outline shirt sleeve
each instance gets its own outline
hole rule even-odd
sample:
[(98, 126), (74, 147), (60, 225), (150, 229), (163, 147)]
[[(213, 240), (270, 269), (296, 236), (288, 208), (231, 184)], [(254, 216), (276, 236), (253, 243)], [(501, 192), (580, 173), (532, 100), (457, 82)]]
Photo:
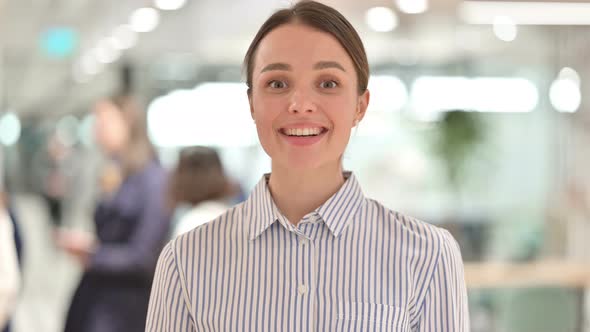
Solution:
[(165, 178), (153, 177), (146, 180), (143, 190), (144, 195), (143, 207), (133, 233), (127, 242), (121, 243), (104, 243), (99, 245), (96, 252), (91, 256), (88, 271), (104, 275), (121, 276), (151, 279), (159, 254), (169, 230), (169, 219), (164, 204), (164, 188)]
[(447, 231), (443, 230), (440, 256), (423, 302), (418, 323), (413, 330), (422, 332), (431, 331), (458, 332), (469, 331), (469, 317), (467, 292), (464, 275), (464, 269), (461, 255), (459, 247), (457, 243)]
[(177, 265), (174, 255), (173, 246), (174, 242), (170, 242), (163, 250), (158, 261), (155, 277), (152, 287), (146, 324), (146, 332), (173, 332), (196, 331), (193, 317), (191, 315), (190, 302), (184, 286), (184, 281)]

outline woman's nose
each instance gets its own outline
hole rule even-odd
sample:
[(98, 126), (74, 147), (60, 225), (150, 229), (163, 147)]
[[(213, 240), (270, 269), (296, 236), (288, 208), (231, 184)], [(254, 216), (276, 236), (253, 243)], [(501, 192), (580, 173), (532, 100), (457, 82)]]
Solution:
[(290, 97), (291, 98), (288, 111), (292, 113), (308, 113), (317, 111), (317, 106), (313, 99), (312, 93), (303, 89), (298, 89), (293, 91)]

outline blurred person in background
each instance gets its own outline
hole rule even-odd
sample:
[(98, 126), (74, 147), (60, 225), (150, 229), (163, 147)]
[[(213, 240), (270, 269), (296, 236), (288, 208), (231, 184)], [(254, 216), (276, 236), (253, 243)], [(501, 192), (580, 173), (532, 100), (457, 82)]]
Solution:
[(20, 283), (20, 275), (13, 223), (6, 206), (6, 198), (0, 187), (0, 330), (8, 331), (8, 323), (16, 305), (16, 301)]
[(160, 163), (148, 138), (145, 117), (134, 98), (125, 95), (109, 100), (103, 100), (95, 104), (96, 138), (99, 145), (112, 162), (108, 164), (100, 181), (102, 197), (94, 213), (96, 235), (78, 231), (60, 231), (57, 244), (78, 260), (85, 271), (72, 299), (65, 326), (65, 332), (126, 332), (143, 331), (145, 322), (151, 284), (158, 255), (166, 239), (169, 229), (169, 214), (165, 206), (165, 196), (167, 175)]
[(469, 330), (469, 314), (461, 254), (457, 243), (447, 231), (386, 208), (380, 203), (365, 196), (353, 173), (343, 170), (342, 160), (352, 129), (363, 119), (369, 103), (368, 79), (369, 71), (366, 53), (358, 33), (342, 14), (330, 7), (314, 1), (299, 1), (290, 8), (275, 12), (261, 27), (249, 47), (245, 60), (250, 111), (262, 146), (271, 159), (271, 173), (263, 175), (248, 199), (215, 219), (173, 239), (163, 250), (156, 270), (146, 327), (147, 331), (330, 331), (413, 331), (464, 332)]
[(16, 299), (20, 282), (20, 273), (18, 267), (18, 263), (16, 251), (16, 246), (14, 242), (14, 230), (9, 216), (2, 202), (0, 202), (0, 330), (6, 328), (9, 320), (13, 312), (16, 305)]
[(69, 175), (68, 173), (71, 153), (70, 148), (64, 145), (54, 132), (49, 138), (45, 149), (36, 156), (35, 164), (41, 174), (40, 184), (42, 184), (41, 193), (43, 198), (46, 203), (52, 225), (56, 229), (62, 226), (64, 206), (64, 199), (67, 193), (69, 182), (68, 184)]
[(169, 198), (169, 204), (174, 210), (172, 221), (171, 236), (173, 238), (215, 218), (227, 210), (230, 206), (229, 201), (231, 197), (232, 183), (225, 174), (217, 151), (211, 148), (199, 146), (182, 148), (176, 168), (170, 177)]
[(7, 332), (11, 331), (10, 324), (11, 312), (13, 311), (19, 287), (22, 283), (23, 277), (21, 272), (23, 251), (23, 242), (19, 224), (12, 200), (10, 199), (9, 190), (5, 185), (4, 162), (2, 151), (0, 148), (0, 331)]

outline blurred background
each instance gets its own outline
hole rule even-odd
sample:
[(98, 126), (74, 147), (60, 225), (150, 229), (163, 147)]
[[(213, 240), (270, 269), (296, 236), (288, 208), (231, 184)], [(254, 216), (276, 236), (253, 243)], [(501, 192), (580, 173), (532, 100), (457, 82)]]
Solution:
[[(590, 239), (590, 84), (590, 2), (580, 1), (359, 0), (325, 0), (350, 19), (365, 43), (371, 67), (369, 112), (353, 134), (344, 159), (345, 168), (355, 171), (366, 194), (388, 207), (449, 229), (461, 245), (469, 290), (472, 331), (589, 331)], [(126, 90), (136, 96), (146, 117), (149, 136), (165, 169), (174, 170), (182, 148), (198, 145), (212, 147), (219, 153), (225, 172), (239, 190), (234, 203), (245, 197), (271, 164), (259, 145), (249, 113), (241, 69), (242, 58), (259, 25), (276, 9), (290, 5), (288, 0), (0, 0), (0, 140), (3, 181), (21, 238), (21, 287), (12, 321), (12, 332), (61, 331), (70, 301), (82, 268), (54, 244), (54, 232), (58, 227), (93, 231), (93, 210), (100, 195), (98, 181), (108, 164), (94, 141), (95, 102)]]

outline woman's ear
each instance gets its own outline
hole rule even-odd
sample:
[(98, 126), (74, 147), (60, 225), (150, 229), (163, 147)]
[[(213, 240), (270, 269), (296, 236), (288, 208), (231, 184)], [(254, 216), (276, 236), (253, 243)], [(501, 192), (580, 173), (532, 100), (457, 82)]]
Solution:
[(255, 121), (254, 114), (254, 112), (252, 100), (252, 95), (251, 88), (248, 88), (247, 93), (249, 105), (250, 111), (251, 116), (254, 121)]
[(367, 89), (359, 96), (357, 108), (355, 116), (353, 120), (353, 124), (356, 126), (364, 117), (367, 110), (370, 98), (370, 93), (368, 89)]

